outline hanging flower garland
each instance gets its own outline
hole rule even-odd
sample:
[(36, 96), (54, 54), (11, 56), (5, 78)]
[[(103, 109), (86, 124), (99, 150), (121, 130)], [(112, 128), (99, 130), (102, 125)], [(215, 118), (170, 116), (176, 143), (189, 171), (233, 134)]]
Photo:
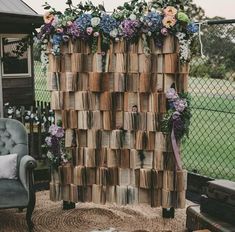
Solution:
[[(44, 16), (44, 20), (45, 24), (41, 27), (38, 37), (43, 45), (50, 41), (52, 44), (51, 52), (55, 55), (60, 55), (60, 48), (62, 44), (68, 42), (70, 38), (71, 40), (79, 39), (86, 40), (95, 53), (98, 45), (98, 37), (101, 36), (102, 40), (102, 48), (104, 53), (109, 47), (110, 41), (117, 41), (125, 39), (131, 43), (135, 43), (141, 38), (143, 39), (146, 53), (150, 52), (148, 45), (148, 39), (152, 38), (157, 46), (162, 47), (164, 38), (169, 35), (174, 35), (179, 39), (180, 49), (180, 58), (182, 62), (186, 62), (190, 59), (189, 52), (189, 45), (194, 34), (198, 31), (198, 27), (195, 23), (191, 22), (189, 18), (180, 8), (177, 4), (173, 5), (161, 4), (156, 1), (148, 3), (143, 0), (133, 0), (118, 7), (113, 12), (108, 14), (102, 5), (95, 6), (91, 1), (80, 3), (76, 6), (72, 6), (72, 1), (66, 2), (69, 6), (64, 13), (57, 11), (47, 3), (43, 6), (47, 11)], [(45, 56), (47, 52), (44, 46), (42, 58), (46, 64), (48, 62)]]

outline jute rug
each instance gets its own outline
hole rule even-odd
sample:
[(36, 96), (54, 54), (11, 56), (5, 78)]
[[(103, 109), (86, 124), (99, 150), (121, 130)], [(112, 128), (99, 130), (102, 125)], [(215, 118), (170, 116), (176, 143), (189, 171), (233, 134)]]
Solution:
[[(80, 203), (76, 204), (76, 208), (71, 210), (62, 210), (62, 202), (51, 202), (49, 199), (49, 191), (37, 192), (36, 197), (37, 201), (33, 215), (33, 221), (35, 225), (34, 232), (79, 232), (81, 231), (85, 232), (104, 231), (110, 232), (139, 231), (146, 232), (161, 231), (168, 232), (172, 231), (177, 232), (182, 231), (186, 231), (185, 225), (186, 221), (186, 209), (177, 209), (176, 214), (174, 219), (163, 219), (161, 216), (161, 208), (151, 208), (150, 206), (141, 204), (136, 206), (130, 205), (124, 207), (112, 204), (102, 205), (98, 205), (91, 203)], [(23, 213), (19, 213), (16, 209), (11, 209), (7, 210), (0, 210), (0, 232), (23, 232), (27, 231), (25, 216), (25, 210)], [(187, 202), (188, 205), (193, 203)]]

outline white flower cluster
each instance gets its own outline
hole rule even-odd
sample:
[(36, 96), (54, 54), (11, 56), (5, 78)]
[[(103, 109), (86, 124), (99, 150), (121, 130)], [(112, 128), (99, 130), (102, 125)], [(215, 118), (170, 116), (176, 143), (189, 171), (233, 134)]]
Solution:
[(186, 34), (181, 32), (177, 32), (176, 35), (177, 39), (178, 37), (179, 42), (179, 46), (180, 60), (184, 62), (188, 61), (190, 58), (190, 49), (191, 39), (186, 39)]

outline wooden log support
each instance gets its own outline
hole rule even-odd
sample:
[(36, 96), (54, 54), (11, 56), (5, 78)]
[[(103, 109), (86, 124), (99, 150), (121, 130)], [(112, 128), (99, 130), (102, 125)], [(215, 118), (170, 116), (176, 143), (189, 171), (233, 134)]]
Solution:
[(108, 111), (112, 109), (112, 94), (110, 92), (106, 91), (107, 92), (102, 92), (100, 95), (100, 110), (103, 111)]
[(165, 54), (164, 57), (164, 62), (163, 60), (164, 67), (163, 72), (166, 73), (171, 74), (171, 73), (173, 74), (177, 72), (178, 62), (178, 54), (176, 53), (172, 53), (170, 54)]
[(140, 74), (139, 87), (139, 91), (144, 93), (146, 92), (150, 92), (151, 90), (151, 74), (143, 73)]
[(112, 149), (107, 149), (107, 165), (109, 168), (118, 167), (119, 163), (120, 150)]
[(85, 170), (86, 176), (86, 184), (87, 186), (91, 186), (96, 183), (96, 168), (88, 167), (87, 166)]
[(162, 51), (164, 54), (175, 53), (176, 47), (175, 36), (171, 35), (168, 35), (164, 40), (163, 44)]
[(91, 72), (93, 73), (89, 73), (89, 90), (92, 92), (100, 92), (102, 88), (101, 83), (102, 85), (102, 73), (97, 73)]
[(89, 78), (88, 73), (78, 73), (77, 78), (77, 90), (80, 91), (88, 91), (89, 85)]
[(128, 187), (126, 186), (121, 186), (117, 185), (116, 188), (116, 203), (119, 205), (126, 205), (128, 202), (127, 196), (129, 195), (127, 195)]
[(116, 92), (124, 92), (125, 90), (125, 77), (124, 73), (114, 73), (114, 89), (112, 89)]
[(107, 167), (99, 167), (98, 169), (97, 167), (96, 178), (96, 183), (97, 185), (101, 185), (105, 186), (107, 185), (108, 169)]
[(107, 182), (109, 186), (113, 186), (118, 185), (118, 168), (116, 167), (109, 167), (108, 169), (107, 178)]
[(78, 186), (84, 186), (86, 183), (86, 174), (85, 172), (86, 170), (84, 166), (75, 166), (73, 170), (73, 184), (77, 185)]
[(93, 186), (92, 184), (92, 202), (96, 204), (105, 204), (106, 202), (106, 186), (103, 186), (94, 184)]
[(137, 53), (129, 53), (128, 56), (128, 73), (139, 73), (139, 58)]
[(84, 57), (82, 53), (72, 53), (71, 58), (71, 66), (72, 72), (79, 72), (79, 73), (83, 71), (83, 59)]
[(162, 150), (155, 150), (154, 152), (153, 167), (154, 169), (159, 170), (163, 170), (164, 168), (164, 155)]
[(144, 54), (139, 54), (139, 73), (151, 73), (152, 62), (150, 54), (149, 56), (147, 56)]
[(151, 174), (151, 183), (152, 189), (157, 189), (161, 190), (163, 187), (163, 171), (159, 171), (155, 169), (152, 169)]

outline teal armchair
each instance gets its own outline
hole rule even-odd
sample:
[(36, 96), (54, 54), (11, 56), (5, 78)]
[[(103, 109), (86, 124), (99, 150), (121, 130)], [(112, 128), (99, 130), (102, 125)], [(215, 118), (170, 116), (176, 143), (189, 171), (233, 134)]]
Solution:
[(32, 157), (28, 155), (28, 138), (27, 133), (23, 125), (19, 121), (12, 119), (0, 118), (0, 156), (6, 156), (10, 154), (17, 154), (16, 169), (16, 178), (14, 179), (0, 178), (0, 209), (13, 208), (18, 208), (20, 209), (27, 208), (26, 217), (27, 224), (30, 232), (32, 230), (33, 224), (31, 218), (34, 209), (35, 203), (35, 193), (33, 187), (33, 170), (36, 166), (36, 161)]

